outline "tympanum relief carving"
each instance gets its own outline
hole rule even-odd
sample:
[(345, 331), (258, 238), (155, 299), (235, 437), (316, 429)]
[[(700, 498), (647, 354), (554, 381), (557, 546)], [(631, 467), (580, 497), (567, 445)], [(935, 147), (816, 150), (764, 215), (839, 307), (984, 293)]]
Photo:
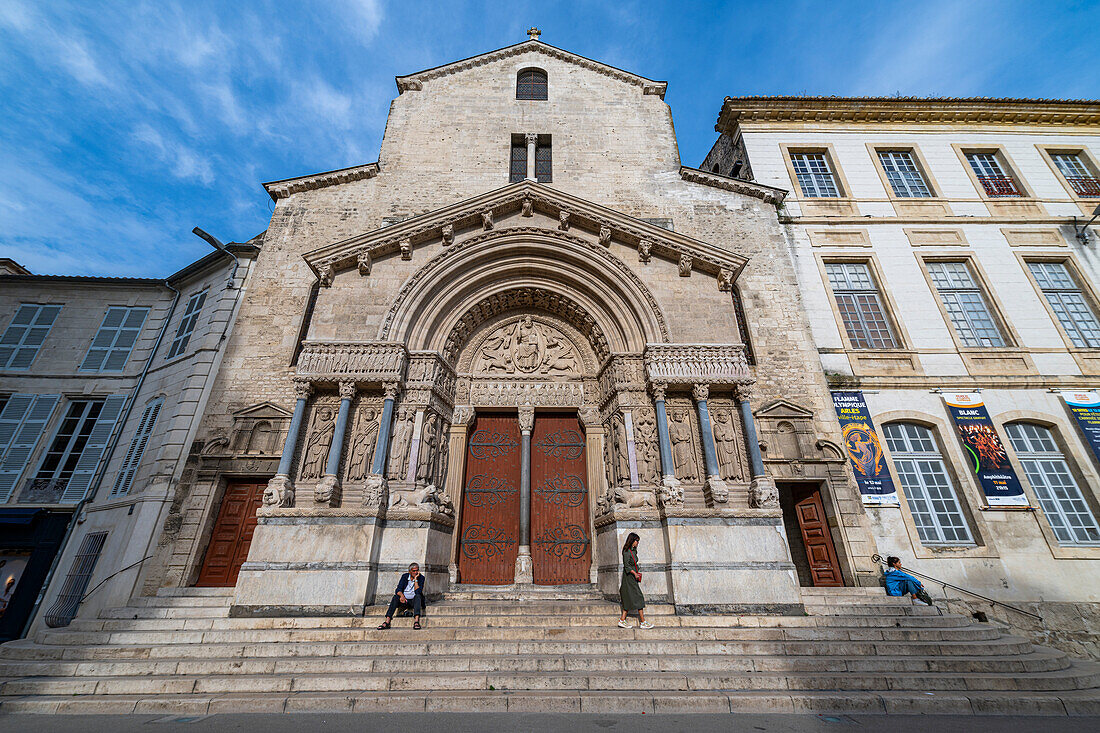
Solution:
[(528, 315), (515, 321), (501, 325), (488, 336), (482, 344), (472, 366), (475, 373), (538, 375), (573, 374), (579, 371), (580, 360), (575, 348), (568, 338), (559, 330)]

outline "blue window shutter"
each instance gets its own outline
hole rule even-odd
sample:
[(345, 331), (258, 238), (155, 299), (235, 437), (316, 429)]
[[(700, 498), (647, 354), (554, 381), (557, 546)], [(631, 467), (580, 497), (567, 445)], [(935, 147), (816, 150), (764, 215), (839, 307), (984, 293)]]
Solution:
[(17, 431), (34, 400), (36, 395), (26, 394), (13, 394), (8, 399), (0, 416), (0, 462), (3, 459), (14, 438)]
[(106, 398), (95, 425), (91, 431), (72, 475), (61, 498), (61, 503), (77, 503), (83, 499), (94, 477), (101, 457), (114, 429), (116, 423), (128, 397), (121, 395), (114, 395)]
[(61, 305), (45, 305), (23, 304), (16, 313), (0, 340), (0, 368), (6, 368), (22, 370), (30, 367), (61, 309)]
[(60, 399), (60, 395), (38, 395), (14, 435), (9, 448), (0, 465), (0, 504), (8, 501), (47, 425), (55, 407)]
[(156, 400), (146, 406), (116, 479), (111, 495), (114, 496), (127, 494), (131, 487), (134, 476), (141, 462), (144, 452), (162, 406), (162, 400)]

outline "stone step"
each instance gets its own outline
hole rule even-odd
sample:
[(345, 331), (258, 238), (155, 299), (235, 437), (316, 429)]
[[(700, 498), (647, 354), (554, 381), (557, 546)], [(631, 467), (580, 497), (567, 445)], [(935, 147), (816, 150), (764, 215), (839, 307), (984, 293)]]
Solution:
[(185, 607), (212, 607), (229, 606), (232, 601), (232, 595), (189, 595), (161, 596), (147, 596), (130, 599), (129, 605), (135, 607), (178, 608)]
[(221, 618), (229, 616), (229, 606), (213, 607), (180, 607), (176, 608), (160, 607), (139, 607), (127, 606), (127, 607), (104, 609), (97, 614), (101, 618)]
[(180, 597), (187, 596), (191, 597), (200, 596), (220, 596), (231, 597), (234, 593), (235, 589), (232, 587), (163, 587), (158, 589), (156, 595), (160, 597)]
[(0, 696), (27, 695), (101, 695), (223, 693), (228, 692), (315, 692), (419, 690), (651, 690), (685, 691), (698, 690), (836, 690), (876, 691), (892, 689), (910, 691), (951, 691), (986, 690), (1054, 691), (1087, 689), (1100, 685), (1100, 664), (1079, 661), (1066, 669), (1026, 674), (977, 672), (966, 674), (924, 672), (883, 674), (843, 672), (828, 673), (814, 672), (749, 673), (696, 671), (685, 672), (591, 671), (518, 673), (509, 671), (427, 672), (400, 670), (392, 672), (319, 674), (157, 675), (133, 677), (82, 676), (75, 678), (20, 678), (0, 683)]
[(631, 655), (588, 656), (570, 655), (515, 655), (492, 656), (454, 655), (395, 657), (391, 655), (319, 657), (295, 657), (240, 659), (234, 658), (97, 661), (0, 661), (0, 678), (40, 677), (86, 677), (172, 675), (352, 673), (457, 672), (480, 671), (516, 672), (595, 671), (658, 672), (663, 671), (692, 672), (696, 671), (738, 673), (815, 672), (904, 673), (1033, 673), (1066, 669), (1072, 663), (1068, 656), (1051, 649), (1010, 657), (959, 656), (929, 659), (917, 658), (867, 658), (838, 656), (790, 657), (731, 655), (702, 655), (655, 657)]

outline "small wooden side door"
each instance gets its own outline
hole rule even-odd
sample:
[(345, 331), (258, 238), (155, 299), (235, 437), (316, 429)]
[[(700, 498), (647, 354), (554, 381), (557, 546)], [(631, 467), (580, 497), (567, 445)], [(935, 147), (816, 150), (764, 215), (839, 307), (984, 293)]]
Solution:
[(795, 508), (813, 580), (814, 586), (843, 586), (843, 580), (828, 524), (819, 487), (810, 486), (799, 489), (795, 495)]
[(514, 582), (516, 558), (518, 554), (520, 500), (519, 496), (521, 439), (517, 413), (505, 414), (478, 414), (468, 441), (461, 518), (462, 529), (459, 541), (458, 571), (460, 583), (504, 585)]
[(203, 587), (223, 587), (234, 586), (241, 567), (247, 557), (251, 541), (257, 522), (257, 510), (261, 504), (265, 483), (235, 482), (228, 484), (196, 585)]

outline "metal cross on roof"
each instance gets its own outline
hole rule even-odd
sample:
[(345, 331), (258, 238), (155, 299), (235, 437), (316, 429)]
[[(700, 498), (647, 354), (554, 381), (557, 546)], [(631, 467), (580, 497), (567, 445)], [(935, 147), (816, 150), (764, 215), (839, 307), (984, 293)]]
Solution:
[(536, 27), (532, 27), (527, 31), (527, 35), (533, 40), (538, 40), (540, 35), (541, 35), (541, 31)]

